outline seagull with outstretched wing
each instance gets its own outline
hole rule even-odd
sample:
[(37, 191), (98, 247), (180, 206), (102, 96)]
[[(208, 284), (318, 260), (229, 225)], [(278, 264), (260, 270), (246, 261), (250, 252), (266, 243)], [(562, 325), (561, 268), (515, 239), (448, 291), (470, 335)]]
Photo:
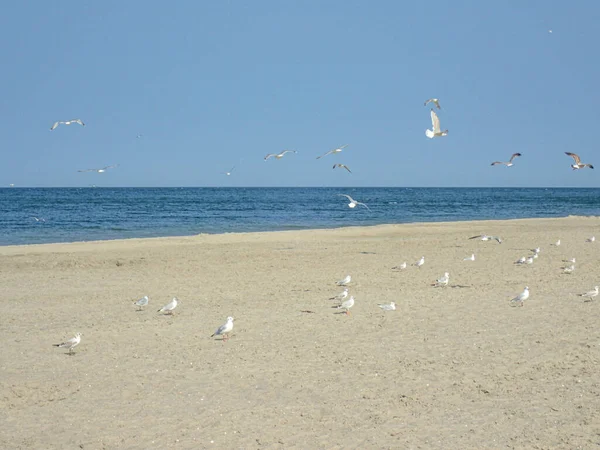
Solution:
[(514, 166), (513, 165), (513, 160), (518, 157), (522, 156), (522, 154), (520, 153), (514, 153), (508, 162), (498, 161), (491, 163), (491, 166), (500, 165), (504, 165), (508, 167)]
[(581, 163), (580, 157), (577, 154), (569, 152), (565, 152), (565, 154), (573, 158), (575, 163), (570, 166), (575, 170), (582, 169), (586, 167), (588, 167), (592, 169), (594, 169), (593, 165), (588, 163), (586, 164)]
[(426, 129), (425, 133), (428, 138), (432, 139), (436, 137), (446, 136), (448, 134), (448, 130), (441, 131), (439, 118), (433, 109), (431, 109), (432, 130)]

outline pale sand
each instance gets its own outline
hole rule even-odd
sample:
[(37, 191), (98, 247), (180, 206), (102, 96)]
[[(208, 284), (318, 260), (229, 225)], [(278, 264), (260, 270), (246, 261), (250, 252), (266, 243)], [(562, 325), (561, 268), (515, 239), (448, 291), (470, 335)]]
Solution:
[[(600, 242), (586, 244), (585, 239), (600, 232), (599, 218), (549, 219), (396, 225), (344, 229), (222, 235), (9, 247), (0, 247), (1, 359), (0, 448), (82, 449), (147, 448), (278, 448), (313, 449), (370, 448), (477, 449), (528, 448), (597, 448), (600, 443), (600, 298), (588, 303), (575, 295), (600, 284)], [(341, 291), (334, 283), (349, 273), (354, 278), (350, 290), (357, 300), (349, 316), (336, 313), (329, 298)], [(229, 314), (237, 319), (229, 342), (209, 337)], [(51, 345), (82, 331), (82, 341), (72, 356)], [(541, 245), (541, 255), (532, 266), (515, 266), (512, 262)], [(511, 307), (509, 301), (528, 284), (532, 295), (524, 307)], [(181, 300), (172, 318), (155, 312), (175, 295)], [(473, 241), (466, 238), (483, 232), (503, 236), (505, 243)], [(561, 260), (577, 257), (577, 270), (571, 275), (561, 275)], [(413, 263), (424, 254), (425, 267), (394, 271), (390, 268), (403, 262)], [(429, 284), (448, 270), (451, 286), (437, 289)], [(141, 312), (131, 303), (146, 294), (151, 304)], [(396, 301), (398, 311), (382, 312), (377, 303)], [(462, 261), (475, 252), (476, 262)], [(561, 247), (550, 246), (560, 237)]]

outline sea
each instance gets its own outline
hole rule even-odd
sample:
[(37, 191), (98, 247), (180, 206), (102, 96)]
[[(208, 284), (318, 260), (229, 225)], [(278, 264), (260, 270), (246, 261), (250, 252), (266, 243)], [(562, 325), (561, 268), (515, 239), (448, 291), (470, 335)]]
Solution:
[[(577, 216), (600, 216), (600, 188), (380, 188), (317, 188), (309, 187), (287, 188), (230, 187), (166, 188), (89, 188), (0, 188), (0, 246), (13, 245), (189, 235), (204, 233), (219, 233), (294, 230), (427, 222)], [(339, 194), (345, 194), (368, 205), (368, 209), (360, 205), (352, 209), (348, 207), (348, 200)]]

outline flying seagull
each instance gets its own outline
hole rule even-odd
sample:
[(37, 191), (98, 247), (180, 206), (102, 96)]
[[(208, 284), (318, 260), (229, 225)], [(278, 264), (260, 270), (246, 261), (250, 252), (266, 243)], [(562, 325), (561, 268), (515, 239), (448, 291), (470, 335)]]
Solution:
[(53, 346), (63, 348), (68, 348), (69, 350), (70, 355), (73, 351), (74, 347), (75, 347), (80, 343), (81, 339), (81, 333), (76, 333), (74, 337), (66, 341), (59, 344), (53, 344)]
[(502, 243), (502, 239), (499, 237), (495, 236), (491, 236), (483, 234), (481, 235), (479, 235), (468, 238), (471, 239), (478, 239), (482, 241), (496, 240), (497, 242), (501, 244)]
[(501, 164), (506, 166), (509, 167), (513, 166), (513, 160), (517, 157), (523, 156), (520, 154), (522, 153), (514, 153), (508, 162), (498, 161), (491, 163), (491, 166), (498, 165), (500, 165)]
[(267, 154), (264, 158), (265, 161), (272, 157), (275, 157), (276, 159), (280, 159), (287, 153), (297, 153), (297, 151), (293, 150), (285, 150), (280, 153), (276, 154)]
[(429, 98), (424, 104), (424, 106), (428, 106), (426, 105), (432, 102), (434, 103), (438, 110), (442, 108), (441, 107), (439, 103), (439, 99), (435, 98)]
[(75, 123), (82, 125), (80, 126), (85, 126), (85, 123), (80, 119), (71, 119), (73, 120), (65, 121), (58, 121), (54, 123), (50, 129), (51, 131), (55, 129), (61, 124), (69, 125)]
[(340, 196), (344, 196), (351, 202), (347, 205), (351, 208), (355, 208), (357, 205), (361, 205), (370, 210), (368, 206), (365, 204), (361, 202), (358, 202), (348, 195), (344, 194), (336, 194)]
[(431, 109), (432, 130), (426, 129), (425, 133), (428, 138), (431, 138), (445, 136), (448, 134), (448, 130), (441, 131), (439, 118), (438, 117), (433, 109)]
[(47, 221), (43, 218), (33, 217), (31, 218), (33, 219), (37, 222), (45, 222)]
[(216, 336), (221, 335), (223, 336), (222, 340), (227, 341), (229, 337), (229, 333), (232, 331), (234, 318), (232, 317), (228, 317), (225, 323), (226, 324), (221, 325), (211, 336), (212, 337)]
[(225, 172), (224, 173), (225, 175), (230, 176), (233, 171), (235, 168), (235, 166), (234, 166), (229, 170), (231, 171)]
[(334, 149), (327, 152), (323, 155), (317, 157), (316, 159), (319, 159), (330, 154), (334, 154), (342, 152), (343, 149), (349, 145), (347, 144), (346, 144), (342, 146)]
[(106, 170), (113, 168), (118, 167), (118, 165), (113, 165), (109, 166), (106, 166), (102, 168), (98, 169), (92, 169), (78, 170), (78, 172), (93, 172), (102, 173), (106, 172)]
[(178, 303), (178, 299), (174, 297), (171, 302), (168, 303), (158, 310), (158, 312), (167, 312), (165, 313), (171, 315), (173, 314), (173, 310), (177, 307)]
[(591, 164), (582, 164), (580, 158), (577, 154), (569, 152), (565, 152), (565, 154), (573, 158), (575, 163), (570, 166), (574, 169), (572, 170), (582, 169), (586, 167), (588, 167), (594, 170), (594, 166)]
[(338, 163), (333, 165), (333, 169), (338, 168), (342, 168), (346, 169), (349, 173), (352, 173), (350, 169), (344, 164), (343, 164)]

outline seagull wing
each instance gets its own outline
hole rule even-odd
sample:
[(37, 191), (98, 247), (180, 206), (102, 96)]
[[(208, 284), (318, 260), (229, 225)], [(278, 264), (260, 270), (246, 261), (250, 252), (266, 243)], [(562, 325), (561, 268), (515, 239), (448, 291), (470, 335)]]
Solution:
[(83, 170), (78, 170), (78, 172), (87, 172), (96, 171), (99, 169), (87, 169)]
[(72, 123), (77, 123), (83, 126), (85, 126), (85, 123), (80, 119), (73, 119), (69, 121)]
[(57, 128), (58, 127), (60, 122), (59, 123), (58, 121), (54, 123), (50, 129), (51, 131)]
[(577, 154), (569, 152), (565, 152), (565, 154), (573, 158), (575, 162), (576, 165), (579, 165), (580, 163), (580, 158)]
[(358, 205), (362, 205), (363, 206), (369, 210), (371, 209), (365, 204), (361, 202), (356, 202)]
[(354, 202), (356, 201), (349, 196), (350, 195), (342, 194), (336, 194), (340, 196), (345, 196), (350, 202)]
[(433, 109), (431, 109), (432, 130), (433, 132), (434, 133), (439, 133), (440, 131), (440, 123), (439, 119), (437, 115)]
[(264, 160), (266, 160), (270, 158), (270, 157), (274, 157), (276, 155), (271, 153), (269, 154), (267, 154), (264, 158)]
[(329, 151), (322, 155), (317, 157), (316, 159), (319, 159), (332, 153), (334, 151), (332, 150), (330, 151)]
[(345, 168), (349, 173), (353, 173), (351, 171), (346, 165), (342, 164), (341, 163), (340, 167)]
[(494, 161), (496, 162), (491, 163), (491, 166), (502, 164), (506, 165), (506, 162), (498, 161)]
[(105, 170), (112, 168), (114, 168), (118, 167), (118, 163), (117, 165), (112, 165), (103, 167), (102, 169)]
[(476, 239), (481, 238), (485, 235), (479, 235), (471, 237), (468, 239)]
[(512, 162), (516, 157), (520, 157), (521, 155), (521, 153), (514, 153), (511, 157), (509, 161), (509, 162), (513, 163)]

